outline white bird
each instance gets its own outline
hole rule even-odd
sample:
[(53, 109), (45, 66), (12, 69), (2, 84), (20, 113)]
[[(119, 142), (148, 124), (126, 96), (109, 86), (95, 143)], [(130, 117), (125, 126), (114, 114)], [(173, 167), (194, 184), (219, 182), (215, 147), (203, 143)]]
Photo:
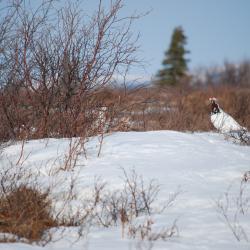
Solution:
[(211, 121), (215, 128), (222, 133), (246, 133), (247, 131), (247, 129), (246, 128), (242, 126), (236, 121), (228, 114), (221, 109), (218, 104), (216, 98), (212, 97), (213, 98), (209, 98), (209, 99), (211, 106)]

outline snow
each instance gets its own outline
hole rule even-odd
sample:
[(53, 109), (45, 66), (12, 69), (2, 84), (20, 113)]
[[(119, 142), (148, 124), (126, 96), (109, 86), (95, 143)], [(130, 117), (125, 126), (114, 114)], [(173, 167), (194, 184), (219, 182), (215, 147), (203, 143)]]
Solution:
[[(90, 228), (86, 238), (78, 239), (78, 233), (79, 228), (75, 227), (57, 229), (53, 235), (54, 240), (44, 247), (22, 243), (10, 243), (0, 244), (0, 249), (9, 250), (16, 249), (20, 250), (25, 249), (37, 250), (42, 249), (67, 249), (78, 250), (82, 249), (97, 250), (161, 249), (182, 250), (218, 250), (241, 250), (250, 249), (250, 243), (243, 240), (239, 242), (237, 241), (217, 210), (216, 202), (230, 186), (231, 195), (237, 195), (241, 179), (244, 173), (250, 170), (250, 147), (237, 145), (225, 140), (222, 135), (215, 133), (184, 133), (172, 131), (156, 131), (152, 132), (137, 132), (115, 133), (105, 137), (101, 154), (98, 158), (98, 138), (91, 138), (85, 147), (87, 151), (87, 159), (81, 154), (73, 171), (63, 171), (58, 168), (62, 163), (69, 146), (69, 139), (53, 139), (28, 141), (24, 146), (23, 167), (29, 169), (38, 176), (39, 182), (45, 187), (52, 184), (56, 187), (53, 192), (57, 199), (58, 204), (67, 190), (71, 180), (76, 179), (77, 198), (83, 197), (93, 185), (95, 178), (99, 177), (106, 182), (109, 189), (116, 190), (124, 185), (122, 179), (124, 169), (129, 172), (132, 168), (147, 181), (153, 178), (160, 184), (160, 192), (154, 206), (159, 208), (167, 201), (170, 194), (180, 192), (172, 207), (159, 214), (151, 215), (156, 231), (169, 226), (176, 218), (179, 234), (165, 241), (161, 240), (153, 242), (133, 240), (126, 237), (122, 240), (121, 233), (121, 226), (114, 226), (109, 228), (97, 227)], [(7, 161), (16, 162), (20, 156), (21, 144), (18, 143), (4, 148), (2, 163)], [(250, 238), (249, 215), (240, 222)]]

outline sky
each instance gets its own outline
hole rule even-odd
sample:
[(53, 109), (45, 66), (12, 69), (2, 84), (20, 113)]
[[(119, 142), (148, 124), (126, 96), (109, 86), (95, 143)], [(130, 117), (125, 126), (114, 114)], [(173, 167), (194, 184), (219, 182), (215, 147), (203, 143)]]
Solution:
[[(124, 0), (124, 7), (121, 14), (128, 15), (136, 11), (140, 13), (151, 10), (149, 14), (138, 20), (133, 27), (133, 32), (140, 32), (140, 52), (145, 62), (145, 68), (139, 73), (148, 76), (153, 76), (161, 67), (161, 63), (164, 56), (164, 51), (168, 48), (173, 30), (176, 26), (182, 26), (187, 37), (187, 48), (190, 52), (188, 58), (190, 61), (188, 65), (190, 70), (194, 70), (202, 67), (219, 66), (223, 64), (226, 60), (236, 63), (246, 59), (250, 59), (250, 0)], [(95, 9), (100, 0), (87, 0), (82, 2), (82, 6), (90, 11)], [(104, 5), (110, 3), (110, 0), (103, 0)]]
[[(124, 6), (121, 11), (121, 16), (129, 16), (135, 12), (140, 13), (150, 12), (145, 16), (136, 21), (132, 27), (132, 32), (135, 34), (140, 33), (139, 43), (140, 47), (139, 56), (142, 59), (144, 67), (137, 67), (130, 72), (131, 78), (138, 77), (146, 80), (155, 75), (162, 66), (161, 64), (164, 58), (164, 52), (168, 49), (171, 39), (172, 33), (175, 27), (182, 26), (187, 38), (187, 43), (186, 48), (191, 52), (187, 56), (189, 60), (188, 68), (191, 72), (206, 67), (222, 66), (225, 61), (236, 63), (246, 60), (250, 60), (250, 0), (123, 0)], [(90, 14), (97, 10), (99, 0), (74, 0), (78, 2), (84, 13)], [(112, 0), (102, 0), (103, 6), (109, 6)], [(42, 0), (30, 0), (34, 5), (38, 4)], [(60, 0), (61, 5), (70, 0)]]

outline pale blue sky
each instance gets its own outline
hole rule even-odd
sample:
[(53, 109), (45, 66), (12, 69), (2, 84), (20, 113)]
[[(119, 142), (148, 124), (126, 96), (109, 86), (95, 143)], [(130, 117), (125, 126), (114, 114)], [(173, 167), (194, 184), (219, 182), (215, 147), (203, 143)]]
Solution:
[[(140, 40), (142, 55), (147, 62), (144, 74), (149, 75), (155, 74), (160, 67), (164, 56), (164, 52), (168, 47), (173, 29), (177, 26), (182, 25), (188, 39), (187, 49), (191, 52), (188, 56), (190, 60), (189, 67), (191, 70), (201, 66), (208, 66), (221, 65), (226, 60), (237, 62), (246, 59), (250, 59), (250, 0), (124, 0), (125, 6), (122, 13), (129, 14), (135, 10), (142, 12), (152, 9), (150, 14), (138, 20), (134, 28), (135, 32), (139, 31), (141, 35)], [(98, 4), (99, 0), (84, 0), (82, 6), (86, 9), (93, 10)], [(103, 4), (110, 3), (110, 0), (103, 0)]]
[[(225, 60), (237, 63), (246, 59), (250, 59), (250, 0), (123, 0), (125, 6), (122, 10), (122, 15), (129, 15), (135, 12), (142, 13), (151, 10), (148, 15), (138, 20), (132, 28), (135, 33), (140, 32), (140, 38), (139, 43), (141, 46), (140, 55), (145, 61), (145, 69), (134, 69), (131, 74), (142, 76), (147, 79), (159, 70), (164, 56), (164, 51), (168, 48), (170, 41), (173, 29), (178, 26), (182, 26), (188, 39), (187, 42), (187, 48), (191, 53), (187, 56), (190, 60), (188, 69), (193, 70), (200, 67), (219, 66), (223, 64)], [(99, 0), (74, 0), (79, 2), (84, 12), (90, 14), (98, 7)], [(104, 5), (109, 5), (112, 0), (102, 0)], [(41, 0), (29, 0), (33, 3), (41, 2)], [(69, 0), (59, 0), (61, 4)]]

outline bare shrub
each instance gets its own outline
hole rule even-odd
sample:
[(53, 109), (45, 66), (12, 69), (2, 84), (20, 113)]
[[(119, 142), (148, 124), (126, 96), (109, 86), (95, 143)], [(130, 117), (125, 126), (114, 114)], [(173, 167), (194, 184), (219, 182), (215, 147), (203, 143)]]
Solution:
[(142, 176), (138, 176), (134, 169), (133, 169), (129, 175), (123, 168), (124, 180), (124, 192), (126, 197), (128, 197), (129, 201), (129, 206), (131, 210), (131, 212), (129, 212), (130, 216), (135, 215), (133, 216), (137, 217), (141, 214), (145, 213), (149, 215), (152, 213), (152, 205), (153, 203), (156, 199), (160, 190), (160, 188), (159, 184), (157, 184), (156, 180), (151, 179), (147, 185), (146, 186)]
[(87, 156), (86, 157), (85, 144), (85, 138), (79, 137), (81, 138), (73, 138), (69, 139), (69, 147), (67, 153), (65, 153), (64, 158), (62, 165), (61, 167), (60, 165), (60, 170), (67, 171), (73, 170), (77, 163), (77, 161), (79, 157), (79, 155), (85, 155), (86, 158)]
[(138, 48), (137, 43), (138, 37), (131, 32), (132, 23), (141, 15), (122, 16), (121, 11), (123, 4), (122, 0), (111, 1), (109, 6), (104, 7), (100, 0), (95, 12), (91, 15), (85, 15), (81, 9), (78, 1), (71, 0), (59, 10), (54, 8), (55, 0), (38, 2), (37, 7), (26, 1), (13, 1), (8, 5), (5, 0), (0, 2), (2, 8), (7, 11), (1, 12), (0, 24), (2, 28), (0, 36), (0, 112), (2, 119), (0, 126), (0, 140), (54, 137), (71, 137), (76, 136), (85, 138), (98, 133), (99, 128), (94, 125), (98, 122), (99, 117), (95, 115), (95, 111), (107, 104), (104, 97), (105, 87), (111, 84), (118, 75), (124, 75), (133, 64), (138, 62), (137, 52)]
[(157, 230), (152, 228), (152, 226), (154, 223), (155, 222), (151, 219), (147, 219), (144, 223), (135, 225), (131, 224), (129, 227), (128, 232), (128, 236), (134, 239), (147, 240), (151, 241), (162, 240), (166, 240), (174, 236), (177, 236), (178, 234), (178, 228), (176, 224), (176, 221), (174, 221), (173, 225), (169, 228), (162, 228)]
[(176, 234), (177, 227), (175, 222), (171, 228), (159, 230), (161, 231), (148, 234), (151, 229), (151, 225), (148, 225), (148, 228), (141, 225), (137, 226), (133, 224), (136, 219), (141, 216), (148, 216), (161, 213), (168, 207), (172, 205), (176, 199), (179, 193), (175, 193), (174, 195), (170, 196), (165, 205), (159, 210), (154, 207), (154, 203), (160, 190), (160, 187), (155, 180), (150, 180), (147, 184), (140, 175), (139, 177), (133, 169), (129, 174), (123, 168), (124, 180), (124, 185), (123, 189), (110, 192), (104, 192), (100, 198), (96, 215), (99, 223), (104, 227), (108, 227), (116, 225), (120, 225), (122, 230), (121, 234), (123, 239), (125, 237), (125, 233), (127, 233), (129, 237), (135, 237), (138, 233), (145, 234), (145, 239), (152, 240), (165, 239)]
[(243, 131), (234, 132), (230, 132), (227, 136), (226, 134), (226, 139), (232, 140), (235, 143), (243, 145), (250, 145), (250, 137), (247, 132), (247, 130), (241, 130)]
[(111, 193), (108, 193), (102, 197), (101, 204), (101, 211), (99, 215), (99, 219), (102, 225), (106, 226), (106, 227), (120, 223), (124, 225), (132, 220), (137, 217), (144, 214), (149, 215), (151, 214), (153, 209), (152, 205), (156, 199), (158, 194), (160, 190), (160, 186), (156, 182), (155, 180), (150, 180), (148, 184), (145, 184), (145, 182), (141, 176), (138, 176), (134, 170), (129, 174), (123, 169), (124, 179), (124, 186), (122, 190), (118, 190)]
[(66, 202), (67, 200), (67, 212), (60, 210), (60, 214), (57, 215), (58, 220), (60, 221), (61, 225), (66, 226), (79, 226), (83, 229), (86, 227), (90, 227), (97, 222), (96, 221), (95, 219), (97, 216), (98, 211), (98, 207), (101, 202), (104, 191), (106, 184), (101, 181), (97, 179), (94, 184), (94, 188), (92, 190), (88, 190), (89, 194), (84, 197), (79, 199), (79, 204), (77, 208), (73, 211), (69, 209), (71, 206), (71, 201), (74, 199), (65, 199)]
[(216, 203), (217, 210), (222, 217), (228, 228), (231, 232), (236, 240), (240, 241), (244, 240), (248, 242), (249, 240), (249, 232), (243, 224), (248, 220), (249, 214), (250, 202), (249, 189), (250, 187), (248, 182), (243, 179), (240, 184), (238, 192), (236, 195), (229, 192), (230, 189), (226, 192), (223, 195)]

